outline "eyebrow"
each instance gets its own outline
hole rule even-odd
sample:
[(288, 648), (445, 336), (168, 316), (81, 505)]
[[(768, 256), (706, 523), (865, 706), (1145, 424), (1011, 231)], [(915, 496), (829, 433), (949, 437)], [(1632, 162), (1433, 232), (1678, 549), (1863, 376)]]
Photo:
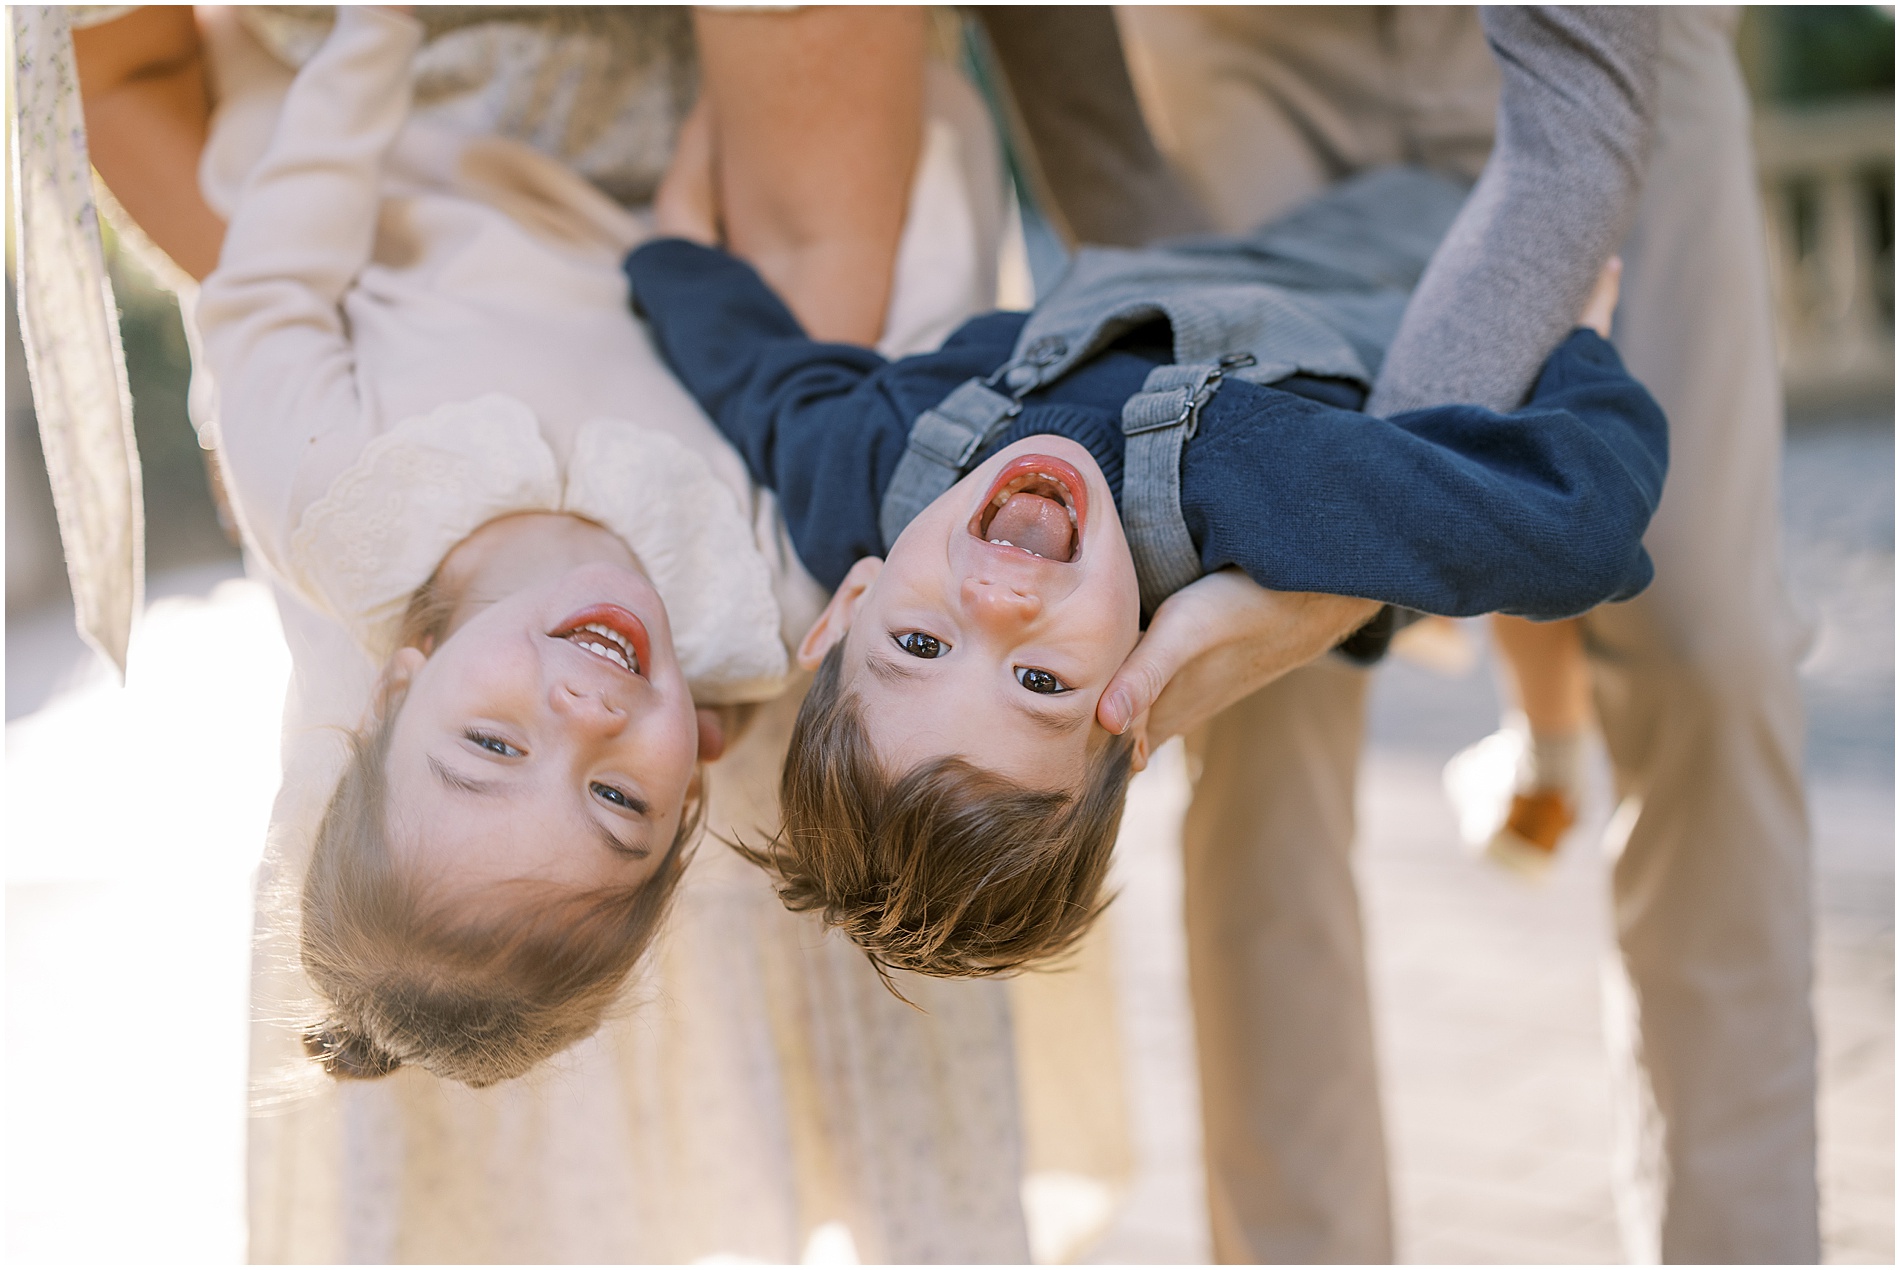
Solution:
[(644, 860), (652, 855), (652, 847), (648, 845), (635, 845), (621, 840), (601, 821), (591, 816), (590, 820), (602, 841), (607, 848), (619, 855), (638, 860)]
[(498, 793), (498, 787), (492, 782), (472, 779), (457, 774), (435, 757), (430, 755), (427, 762), (440, 783), (450, 789), (482, 796), (493, 796)]
[(897, 659), (881, 652), (869, 652), (866, 657), (867, 666), (874, 674), (887, 683), (913, 682), (921, 677), (919, 668), (905, 664)]
[[(1086, 725), (1087, 717), (1077, 713), (1044, 711), (1012, 697), (1011, 706), (1028, 718), (1034, 727), (1051, 737), (1064, 738), (1074, 735)], [(905, 665), (899, 660), (878, 652), (871, 652), (866, 655), (866, 664), (872, 672), (887, 683), (913, 682), (922, 677), (918, 669)]]
[(1088, 717), (1077, 713), (1059, 713), (1040, 710), (1023, 702), (1012, 700), (1012, 706), (1028, 718), (1034, 727), (1053, 737), (1069, 737), (1081, 730), (1088, 723)]
[[(457, 774), (434, 756), (430, 756), (427, 762), (438, 780), (447, 788), (486, 797), (496, 796), (500, 791), (497, 783), (471, 779)], [(652, 854), (651, 846), (634, 844), (621, 840), (604, 823), (590, 815), (589, 820), (603, 844), (616, 854), (638, 860), (644, 860)], [(637, 802), (637, 809), (643, 815), (649, 812), (644, 802)]]

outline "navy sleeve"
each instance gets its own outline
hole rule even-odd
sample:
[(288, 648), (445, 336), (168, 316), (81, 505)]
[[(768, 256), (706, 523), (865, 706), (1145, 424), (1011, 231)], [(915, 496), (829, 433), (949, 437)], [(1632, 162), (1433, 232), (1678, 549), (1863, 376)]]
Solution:
[(868, 348), (815, 341), (752, 268), (727, 253), (677, 239), (661, 239), (636, 248), (624, 261), (633, 299), (670, 368), (744, 459), (754, 481), (776, 491), (792, 542), (806, 568), (826, 587), (835, 587), (859, 557), (883, 554), (878, 527), (879, 502), (906, 444), (912, 419), (972, 375), (988, 373), (1009, 357), (1021, 315), (992, 315), (969, 322), (939, 352), (889, 362)]
[(1183, 512), (1208, 570), (1235, 565), (1269, 588), (1353, 595), (1438, 614), (1462, 616), (1498, 611), (1544, 620), (1574, 616), (1600, 603), (1629, 598), (1646, 586), (1654, 571), (1640, 541), (1660, 498), (1667, 462), (1667, 428), (1661, 409), (1602, 338), (1579, 328), (1548, 359), (1527, 406), (1506, 416), (1469, 405), (1411, 411), (1386, 420), (1238, 382), (1222, 387), (1204, 412), (1200, 432), (1183, 457)]

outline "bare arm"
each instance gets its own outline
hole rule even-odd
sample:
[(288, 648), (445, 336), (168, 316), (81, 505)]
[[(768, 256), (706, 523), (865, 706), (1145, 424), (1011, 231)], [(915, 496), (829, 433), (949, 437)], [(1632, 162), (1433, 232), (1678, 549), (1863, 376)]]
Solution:
[(873, 345), (882, 331), (894, 264), (922, 139), (925, 12), (905, 7), (817, 7), (786, 13), (697, 10), (694, 18), (715, 139), (713, 160), (727, 245), (754, 265), (816, 338)]
[(203, 200), (196, 175), (207, 136), (210, 108), (203, 53), (191, 6), (148, 6), (101, 25), (75, 30), (73, 34), (91, 161), (109, 189), (155, 245), (194, 278), (202, 280), (216, 265), (226, 225)]

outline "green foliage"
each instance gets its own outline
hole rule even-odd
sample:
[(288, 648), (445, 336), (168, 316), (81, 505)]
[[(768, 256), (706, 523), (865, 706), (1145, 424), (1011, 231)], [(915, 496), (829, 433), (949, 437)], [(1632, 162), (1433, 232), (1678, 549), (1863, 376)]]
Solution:
[(203, 455), (188, 417), (189, 353), (175, 297), (157, 286), (117, 243), (107, 243), (114, 295), (121, 309), (120, 329), (133, 405), (134, 426), (142, 471), (147, 529), (147, 564), (154, 571), (206, 561), (235, 553), (219, 525), (209, 489)]
[(1762, 24), (1758, 89), (1775, 101), (1802, 104), (1853, 96), (1891, 95), (1894, 87), (1894, 15), (1891, 6), (1849, 5), (1767, 6), (1750, 15)]

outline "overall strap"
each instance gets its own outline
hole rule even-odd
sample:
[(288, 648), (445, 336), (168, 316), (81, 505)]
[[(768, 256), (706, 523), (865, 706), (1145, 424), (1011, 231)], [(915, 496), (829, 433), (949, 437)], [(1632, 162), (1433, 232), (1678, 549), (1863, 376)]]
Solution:
[(1022, 398), (1041, 384), (1044, 370), (1067, 350), (1062, 340), (1042, 340), (986, 378), (966, 380), (934, 407), (921, 412), (912, 426), (905, 452), (881, 501), (879, 527), (885, 550), (889, 550), (905, 526), (921, 511), (960, 480), (975, 457), (1021, 409)]
[(1122, 410), (1122, 429), (1126, 439), (1121, 507), (1123, 526), (1137, 573), (1144, 616), (1150, 616), (1165, 598), (1201, 576), (1200, 556), (1187, 529), (1180, 503), (1180, 478), (1183, 447), (1197, 430), (1199, 413), (1229, 371), (1253, 362), (1249, 354), (1223, 356), (1219, 361), (1158, 366), (1148, 374), (1142, 392), (1128, 399)]

